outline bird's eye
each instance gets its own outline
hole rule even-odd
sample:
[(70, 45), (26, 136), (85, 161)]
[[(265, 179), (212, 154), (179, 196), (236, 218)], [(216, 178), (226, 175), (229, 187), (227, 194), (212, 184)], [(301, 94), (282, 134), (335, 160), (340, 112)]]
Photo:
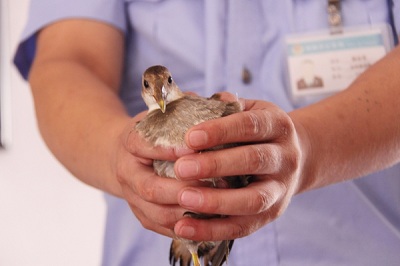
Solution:
[(147, 80), (144, 80), (143, 84), (145, 88), (149, 88), (149, 84)]
[(172, 77), (170, 75), (168, 78), (168, 83), (171, 84), (172, 84)]

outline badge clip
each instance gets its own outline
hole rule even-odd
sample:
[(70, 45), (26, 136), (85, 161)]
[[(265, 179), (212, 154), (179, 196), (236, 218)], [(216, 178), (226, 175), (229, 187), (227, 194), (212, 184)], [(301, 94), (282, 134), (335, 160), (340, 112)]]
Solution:
[(328, 5), (327, 9), (328, 13), (328, 20), (330, 27), (330, 33), (333, 34), (338, 34), (343, 33), (342, 22), (341, 9), (340, 0), (328, 0)]

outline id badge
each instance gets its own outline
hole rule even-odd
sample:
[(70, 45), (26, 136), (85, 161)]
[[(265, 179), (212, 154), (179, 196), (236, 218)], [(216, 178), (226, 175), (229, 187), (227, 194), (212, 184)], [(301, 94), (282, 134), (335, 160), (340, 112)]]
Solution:
[(321, 98), (345, 89), (352, 83), (354, 79), (367, 69), (371, 65), (383, 57), (393, 46), (393, 40), (389, 24), (381, 26), (371, 26), (360, 28), (343, 28), (342, 32), (338, 34), (331, 34), (330, 31), (304, 35), (291, 35), (286, 38), (287, 59), (290, 89), (291, 96), (295, 102), (307, 98)]

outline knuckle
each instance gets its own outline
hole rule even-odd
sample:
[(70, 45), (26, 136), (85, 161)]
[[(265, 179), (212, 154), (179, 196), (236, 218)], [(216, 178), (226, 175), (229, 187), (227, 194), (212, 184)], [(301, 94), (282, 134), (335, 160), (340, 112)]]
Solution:
[(167, 209), (163, 209), (158, 212), (159, 217), (162, 217), (162, 219), (158, 219), (158, 224), (163, 227), (167, 227), (172, 229), (176, 222), (177, 221), (181, 218), (183, 217), (181, 216), (180, 218), (175, 212), (171, 214), (172, 210)]
[(264, 110), (259, 110), (256, 112), (248, 112), (249, 114), (248, 128), (249, 132), (246, 133), (251, 134), (257, 138), (262, 139), (270, 138), (270, 137), (274, 135), (274, 131), (276, 130), (276, 114), (270, 111)]
[(134, 155), (138, 154), (139, 150), (138, 146), (136, 145), (134, 141), (130, 141), (125, 144), (126, 149), (130, 154)]
[(283, 163), (282, 164), (283, 172), (287, 173), (291, 173), (295, 172), (300, 168), (301, 160), (301, 156), (299, 151), (295, 150), (292, 149), (291, 151), (286, 153), (286, 155), (284, 155)]
[(133, 212), (136, 213), (135, 202), (137, 201), (137, 197), (127, 185), (123, 184), (122, 186), (121, 184), (122, 194), (123, 192), (123, 197), (129, 204)]
[(225, 206), (226, 204), (223, 199), (224, 198), (219, 197), (215, 196), (217, 197), (213, 197), (213, 200), (209, 200), (204, 202), (208, 203), (206, 207), (205, 205), (205, 209), (207, 210), (207, 213), (220, 213), (220, 208), (221, 206)]
[(278, 208), (274, 206), (271, 207), (271, 208), (261, 214), (262, 216), (263, 221), (266, 223), (268, 223), (275, 220), (281, 216), (279, 215), (282, 215), (284, 211), (282, 208)]
[(122, 174), (123, 172), (120, 168), (122, 167), (118, 166), (116, 173), (116, 179), (118, 183), (122, 185), (127, 183), (126, 182), (126, 181), (123, 174)]
[(122, 138), (121, 140), (123, 145), (128, 152), (132, 154), (138, 154), (138, 153), (140, 149), (137, 144), (142, 142), (138, 141), (139, 134), (134, 126), (133, 129), (132, 127), (124, 138), (124, 136), (120, 137)]
[(293, 123), (289, 117), (286, 113), (284, 113), (278, 117), (276, 124), (277, 122), (277, 129), (279, 130), (280, 134), (280, 136), (285, 137), (291, 137), (295, 131)]
[(211, 175), (215, 175), (219, 173), (221, 169), (221, 163), (219, 159), (215, 157), (213, 157), (209, 165), (210, 166), (209, 171), (209, 176)]
[(261, 123), (259, 115), (259, 113), (251, 112), (244, 112), (243, 115), (244, 116), (243, 123), (244, 130), (246, 135), (256, 135), (260, 134), (261, 128)]
[(157, 193), (152, 183), (150, 183), (149, 178), (144, 178), (143, 181), (143, 183), (139, 186), (138, 191), (139, 196), (144, 200), (148, 202), (152, 202), (153, 201), (155, 196)]
[(120, 139), (123, 145), (123, 146), (128, 148), (133, 141), (132, 140), (132, 136), (135, 131), (135, 129), (133, 128), (131, 128), (124, 131), (128, 133), (122, 134), (121, 133)]
[(152, 230), (156, 227), (154, 227), (153, 222), (152, 224), (149, 220), (145, 219), (139, 219), (140, 222), (143, 227), (148, 230)]
[(276, 219), (282, 216), (285, 211), (285, 208), (279, 207), (277, 207), (274, 211), (273, 219), (275, 220)]
[(119, 184), (123, 185), (128, 183), (125, 177), (126, 175), (126, 171), (127, 173), (125, 164), (119, 162), (118, 164), (117, 162), (115, 173), (116, 179)]
[(204, 213), (213, 214), (221, 213), (221, 206), (225, 206), (227, 204), (226, 203), (223, 196), (222, 198), (218, 191), (216, 191), (213, 189), (209, 189), (207, 188), (201, 192), (202, 194), (203, 199), (201, 201), (201, 206), (199, 206), (199, 211)]
[(135, 215), (136, 218), (140, 223), (143, 227), (149, 230), (151, 230), (151, 225), (150, 221), (144, 214), (135, 204), (129, 203), (129, 205), (132, 211)]
[(201, 155), (201, 156), (205, 156), (200, 160), (201, 162), (201, 173), (202, 171), (201, 177), (205, 177), (209, 178), (215, 176), (217, 176), (219, 172), (220, 172), (222, 167), (221, 164), (221, 159), (217, 157), (216, 153), (210, 152), (206, 152)]
[(234, 224), (236, 225), (232, 228), (232, 232), (233, 238), (241, 238), (246, 236), (250, 234), (254, 231), (255, 231), (251, 225), (246, 223), (245, 224), (237, 223), (239, 224)]
[(215, 138), (214, 142), (212, 143), (213, 145), (218, 144), (224, 143), (228, 142), (229, 136), (230, 135), (227, 128), (222, 126), (214, 121), (211, 121), (216, 123), (210, 128), (210, 132), (218, 132), (218, 134), (212, 134), (211, 137), (214, 136)]
[(248, 170), (252, 173), (260, 173), (264, 171), (266, 167), (268, 159), (267, 153), (264, 148), (263, 148), (259, 145), (252, 145), (243, 153), (245, 164), (248, 168)]
[(291, 153), (286, 159), (286, 164), (288, 168), (292, 171), (298, 169), (300, 163), (300, 159), (298, 154), (296, 153)]
[(115, 175), (117, 180), (121, 186), (125, 187), (125, 188), (131, 192), (128, 194), (133, 194), (137, 196), (146, 201), (151, 201), (156, 193), (152, 179), (145, 176), (140, 176), (135, 173), (131, 173), (129, 169), (129, 165), (125, 163), (119, 163), (117, 166)]
[[(131, 188), (134, 193), (143, 200), (149, 202), (154, 202), (155, 197), (158, 193), (158, 191), (154, 185), (153, 179), (150, 177), (142, 177), (141, 180), (136, 180), (135, 184), (134, 185), (132, 180)], [(131, 178), (135, 180), (135, 177)]]
[(208, 138), (207, 139), (207, 144), (202, 145), (200, 146), (212, 147), (225, 143), (228, 139), (230, 134), (229, 134), (228, 130), (223, 124), (216, 120), (219, 120), (217, 119), (212, 119), (210, 120), (203, 123), (205, 123), (202, 127), (207, 133)]
[(253, 212), (258, 214), (263, 212), (267, 210), (275, 201), (275, 197), (272, 193), (265, 190), (257, 190), (254, 194), (253, 193), (254, 197), (249, 203), (250, 204), (249, 209), (253, 210)]

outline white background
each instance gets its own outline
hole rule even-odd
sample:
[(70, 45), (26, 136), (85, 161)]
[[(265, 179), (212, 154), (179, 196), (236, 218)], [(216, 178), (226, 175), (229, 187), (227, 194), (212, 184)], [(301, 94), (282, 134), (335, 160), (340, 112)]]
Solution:
[(3, 85), (9, 82), (9, 107), (11, 121), (8, 125), (11, 133), (12, 141), (5, 150), (0, 149), (0, 265), (4, 266), (23, 265), (41, 266), (54, 265), (83, 265), (87, 266), (100, 265), (104, 223), (105, 207), (101, 193), (85, 185), (70, 175), (55, 159), (49, 152), (39, 135), (35, 119), (32, 100), (29, 88), (26, 82), (22, 80), (11, 62), (17, 42), (27, 18), (28, 0), (1, 0), (2, 9), (2, 19), (7, 16), (6, 21), (1, 21), (1, 25), (7, 25), (8, 33), (3, 31), (0, 39), (8, 45), (2, 55), (9, 71), (1, 80)]

